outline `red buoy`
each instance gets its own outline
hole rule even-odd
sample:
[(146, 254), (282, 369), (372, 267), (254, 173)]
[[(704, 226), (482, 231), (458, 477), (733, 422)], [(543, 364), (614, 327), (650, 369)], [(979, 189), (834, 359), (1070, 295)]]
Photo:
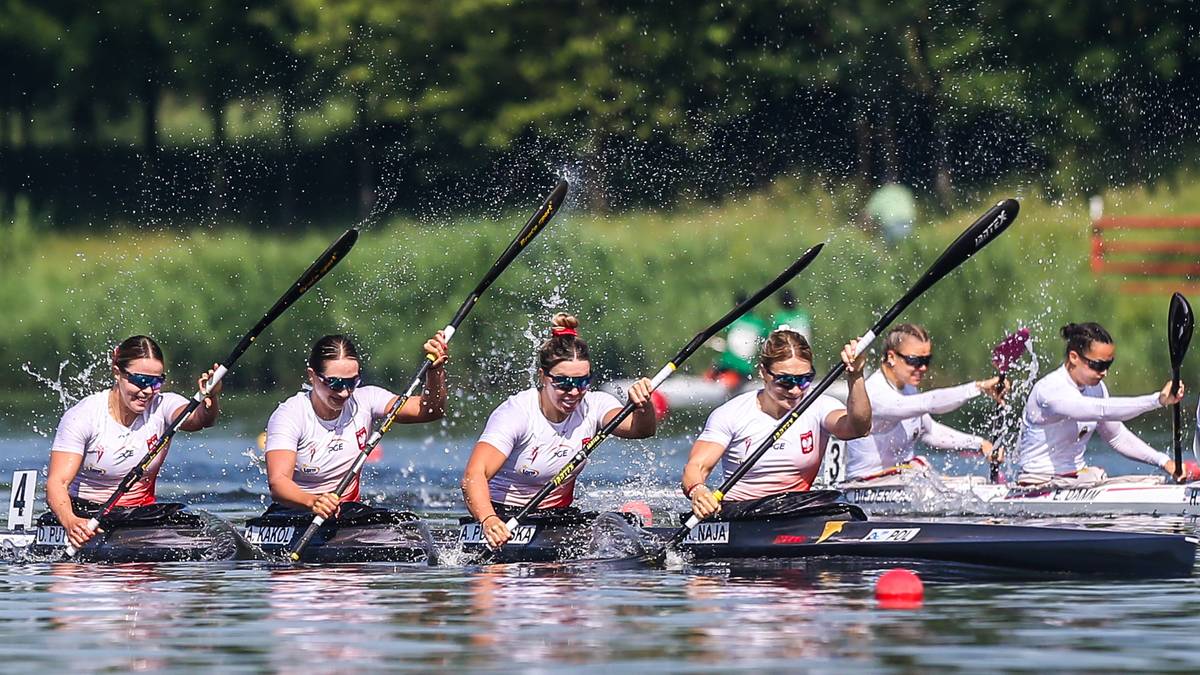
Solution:
[(878, 579), (875, 593), (881, 609), (916, 609), (921, 607), (924, 595), (923, 583), (918, 575), (910, 570), (898, 568), (887, 571)]

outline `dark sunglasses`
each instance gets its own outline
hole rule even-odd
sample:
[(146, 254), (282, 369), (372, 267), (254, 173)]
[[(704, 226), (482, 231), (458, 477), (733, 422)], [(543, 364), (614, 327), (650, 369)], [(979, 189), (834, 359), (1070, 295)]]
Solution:
[(913, 368), (928, 367), (931, 363), (933, 357), (932, 353), (924, 356), (915, 356), (905, 355), (898, 352), (894, 352), (899, 357), (908, 365)]
[(352, 390), (358, 387), (361, 383), (361, 376), (357, 375), (352, 377), (338, 377), (320, 375), (316, 376), (331, 390), (335, 392), (340, 392), (346, 390)]
[(1093, 360), (1081, 355), (1078, 356), (1094, 371), (1099, 373), (1108, 371), (1112, 366), (1115, 360), (1114, 359), (1099, 361), (1101, 360)]
[(764, 371), (773, 378), (775, 382), (786, 389), (790, 389), (796, 387), (803, 389), (807, 389), (815, 378), (816, 374), (815, 370), (801, 374), (777, 374), (764, 367)]
[(579, 376), (555, 375), (547, 374), (551, 381), (551, 385), (555, 388), (563, 392), (568, 392), (574, 389), (578, 389), (583, 392), (589, 388), (592, 377), (591, 375)]
[(166, 379), (164, 375), (153, 375), (133, 373), (121, 367), (121, 371), (129, 382), (140, 390), (141, 389), (149, 388), (156, 392), (161, 389)]

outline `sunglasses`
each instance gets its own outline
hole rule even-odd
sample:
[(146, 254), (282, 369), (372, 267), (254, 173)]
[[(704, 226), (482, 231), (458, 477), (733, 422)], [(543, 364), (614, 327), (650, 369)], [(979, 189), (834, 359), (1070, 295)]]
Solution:
[(352, 390), (358, 387), (361, 383), (361, 376), (357, 375), (352, 377), (338, 377), (318, 375), (318, 379), (324, 383), (329, 389), (335, 392), (339, 392), (347, 390)]
[(551, 385), (555, 388), (563, 392), (568, 392), (574, 389), (584, 391), (589, 388), (592, 377), (590, 374), (583, 376), (553, 375), (547, 374), (551, 381)]
[(153, 375), (133, 373), (121, 367), (121, 371), (127, 380), (138, 389), (142, 389), (149, 388), (153, 391), (157, 392), (161, 389), (166, 379), (164, 375)]
[(932, 353), (924, 356), (913, 356), (901, 354), (899, 352), (895, 352), (897, 356), (901, 358), (906, 364), (913, 368), (928, 367), (931, 363), (933, 357)]
[(1112, 366), (1115, 360), (1116, 359), (1102, 360), (1104, 361), (1090, 359), (1082, 355), (1079, 355), (1082, 361), (1083, 361), (1094, 371), (1099, 373), (1108, 371)]
[(809, 387), (816, 375), (815, 370), (800, 374), (777, 374), (764, 367), (764, 371), (778, 384), (786, 389), (797, 387), (803, 390)]

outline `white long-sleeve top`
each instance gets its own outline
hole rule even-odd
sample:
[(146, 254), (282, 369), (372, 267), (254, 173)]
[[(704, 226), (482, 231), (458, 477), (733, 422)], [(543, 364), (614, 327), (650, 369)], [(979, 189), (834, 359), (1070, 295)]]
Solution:
[(984, 438), (961, 432), (933, 420), (932, 415), (953, 411), (981, 393), (973, 381), (962, 385), (921, 392), (910, 384), (898, 390), (879, 369), (866, 380), (866, 388), (872, 411), (872, 426), (869, 436), (847, 441), (847, 479), (857, 479), (911, 460), (914, 454), (913, 450), (917, 439), (932, 447), (952, 449), (980, 449)]
[(1021, 472), (1060, 475), (1076, 472), (1085, 466), (1084, 455), (1088, 441), (1096, 431), (1116, 451), (1132, 459), (1163, 468), (1168, 460), (1168, 456), (1155, 450), (1127, 429), (1122, 422), (1160, 407), (1157, 393), (1131, 397), (1110, 397), (1103, 382), (1093, 386), (1081, 387), (1072, 380), (1064, 364), (1034, 384), (1024, 409), (1017, 461)]

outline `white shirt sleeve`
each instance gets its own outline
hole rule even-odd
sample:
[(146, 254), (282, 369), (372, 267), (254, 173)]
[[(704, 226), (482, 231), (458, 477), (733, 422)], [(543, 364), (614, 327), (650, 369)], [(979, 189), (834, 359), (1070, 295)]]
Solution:
[(298, 451), (302, 428), (297, 416), (287, 403), (295, 399), (290, 399), (279, 406), (269, 419), (267, 427), (267, 436), (265, 444), (265, 451), (280, 450), (289, 450), (294, 452)]
[(888, 393), (881, 396), (873, 394), (871, 402), (873, 419), (884, 421), (899, 421), (927, 414), (943, 414), (957, 409), (973, 398), (981, 394), (974, 381), (953, 387), (948, 387), (910, 395), (904, 395), (888, 387)]
[(388, 409), (388, 405), (396, 395), (392, 392), (384, 388), (376, 386), (362, 386), (356, 392), (356, 398), (369, 409), (373, 420), (386, 416)]
[(597, 429), (603, 426), (605, 417), (609, 411), (619, 410), (624, 406), (616, 397), (606, 392), (598, 391), (589, 391), (586, 395), (586, 400), (588, 404), (588, 415)]
[(66, 411), (59, 423), (52, 445), (52, 451), (61, 451), (81, 455), (86, 453), (87, 444), (92, 440), (93, 432), (93, 426), (90, 420), (91, 415), (81, 401)]
[(697, 438), (697, 442), (702, 441), (711, 442), (727, 448), (733, 440), (735, 431), (729, 423), (731, 416), (727, 414), (724, 405), (710, 413), (704, 428)]
[(922, 421), (923, 432), (921, 436), (922, 442), (932, 447), (947, 449), (981, 449), (983, 440), (981, 437), (961, 432), (934, 420), (927, 415)]
[(516, 445), (526, 435), (528, 427), (528, 415), (517, 405), (515, 397), (511, 397), (498, 407), (489, 417), (484, 429), (477, 442), (490, 444), (501, 452), (504, 456), (508, 457)]
[(164, 429), (170, 426), (174, 419), (176, 412), (185, 407), (189, 404), (189, 399), (176, 393), (170, 392), (159, 393), (160, 401), (155, 413), (159, 417), (162, 422)]
[(1099, 423), (1096, 430), (1104, 440), (1115, 450), (1121, 454), (1134, 460), (1162, 468), (1164, 468), (1169, 459), (1166, 454), (1155, 450), (1139, 438), (1122, 423), (1112, 421)]
[(1042, 402), (1044, 409), (1053, 414), (1076, 421), (1095, 421), (1100, 422), (1129, 420), (1159, 407), (1158, 394), (1154, 393), (1141, 396), (1129, 397), (1111, 397), (1099, 398), (1081, 395), (1066, 397), (1050, 397)]

